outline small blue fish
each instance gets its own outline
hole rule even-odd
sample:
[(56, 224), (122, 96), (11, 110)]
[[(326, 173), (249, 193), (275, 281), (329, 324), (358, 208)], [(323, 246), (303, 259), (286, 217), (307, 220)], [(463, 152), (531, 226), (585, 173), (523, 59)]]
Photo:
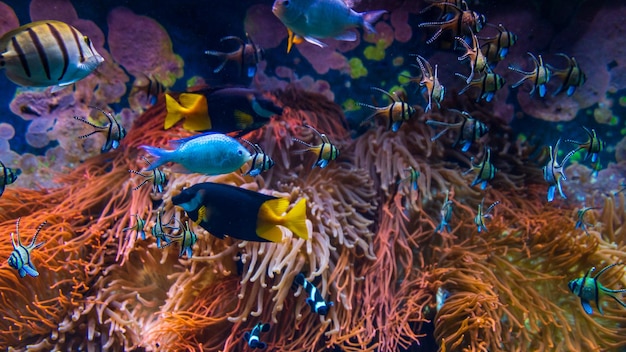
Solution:
[(595, 277), (591, 277), (596, 268), (594, 267), (587, 271), (583, 277), (571, 280), (568, 284), (570, 291), (581, 298), (581, 303), (585, 312), (590, 315), (594, 312), (590, 304), (590, 301), (595, 301), (596, 306), (601, 314), (603, 315), (602, 307), (599, 303), (601, 293), (612, 298), (623, 307), (626, 308), (626, 303), (612, 294), (626, 292), (626, 289), (621, 289), (615, 290), (604, 287), (598, 280), (601, 275), (609, 269), (617, 265), (624, 265), (624, 263), (615, 263), (602, 268)]
[(496, 205), (500, 204), (500, 200), (493, 203), (485, 210), (483, 210), (484, 206), (484, 197), (481, 202), (478, 206), (477, 214), (474, 219), (474, 222), (477, 226), (477, 230), (479, 233), (483, 231), (487, 232), (488, 230), (485, 224), (485, 219), (493, 217), (490, 213)]
[(339, 150), (335, 145), (331, 143), (326, 134), (321, 133), (311, 126), (305, 123), (304, 126), (313, 130), (321, 139), (322, 143), (318, 145), (312, 145), (305, 142), (301, 140), (296, 138), (291, 139), (308, 147), (307, 151), (308, 150), (313, 152), (317, 155), (317, 159), (313, 166), (313, 167), (318, 166), (321, 168), (325, 168), (328, 165), (329, 161), (335, 160), (339, 154)]
[(587, 134), (588, 138), (586, 142), (580, 142), (568, 139), (564, 142), (570, 143), (577, 144), (578, 148), (574, 152), (584, 149), (586, 151), (585, 160), (591, 155), (591, 162), (594, 163), (598, 160), (599, 154), (603, 151), (606, 146), (606, 142), (598, 137), (595, 129), (590, 130), (586, 127), (582, 126)]
[(6, 167), (0, 160), (0, 196), (2, 196), (6, 186), (15, 182), (21, 173), (21, 169), (15, 169)]
[(184, 222), (184, 223), (177, 219), (177, 220), (181, 226), (182, 232), (178, 235), (172, 235), (166, 234), (165, 236), (170, 240), (167, 245), (171, 244), (173, 240), (173, 242), (178, 242), (180, 245), (180, 250), (179, 257), (181, 257), (186, 253), (188, 258), (192, 258), (192, 247), (197, 241), (197, 236), (191, 229), (188, 222)]
[[(156, 238), (158, 248), (162, 248), (165, 246), (170, 245), (171, 241), (168, 235), (163, 228), (170, 226), (168, 225), (164, 226), (162, 222), (162, 210), (159, 209), (157, 212), (154, 225), (152, 227), (151, 231), (152, 235)], [(164, 240), (166, 243), (165, 245), (161, 245)]]
[(554, 147), (550, 146), (549, 151), (550, 158), (547, 163), (543, 168), (543, 175), (544, 179), (549, 185), (547, 196), (548, 202), (553, 202), (555, 190), (557, 188), (562, 198), (566, 199), (562, 189), (561, 181), (566, 179), (564, 171), (564, 167), (568, 160), (576, 151), (570, 151), (562, 160), (560, 164), (558, 161), (558, 149), (561, 139), (559, 139)]
[(122, 139), (126, 136), (126, 131), (120, 123), (116, 121), (112, 114), (105, 111), (97, 107), (92, 107), (103, 113), (109, 121), (109, 123), (103, 126), (97, 125), (83, 118), (76, 116), (73, 118), (95, 128), (95, 130), (85, 135), (80, 136), (77, 138), (83, 139), (88, 137), (97, 133), (106, 133), (106, 139), (105, 143), (101, 149), (102, 154), (109, 151), (109, 150), (118, 148)]
[(321, 47), (327, 46), (318, 39), (333, 38), (344, 41), (355, 41), (357, 37), (356, 33), (349, 30), (358, 27), (363, 27), (367, 32), (376, 33), (372, 24), (388, 11), (383, 10), (359, 13), (349, 8), (343, 0), (275, 0), (272, 11), (277, 18), (295, 35), (302, 38), (308, 42)]
[(309, 296), (306, 300), (306, 303), (310, 306), (312, 311), (320, 315), (324, 316), (328, 314), (328, 310), (333, 306), (333, 302), (326, 302), (319, 291), (315, 286), (305, 279), (304, 274), (300, 273), (294, 278), (294, 284), (302, 286)]
[(509, 65), (509, 69), (515, 72), (522, 74), (523, 76), (521, 80), (511, 86), (511, 88), (515, 88), (523, 84), (525, 80), (530, 80), (533, 84), (530, 94), (532, 96), (537, 89), (540, 97), (544, 97), (546, 92), (546, 85), (549, 81), (551, 76), (551, 71), (543, 62), (542, 56), (540, 54), (538, 60), (532, 53), (528, 52), (531, 57), (535, 67), (532, 71), (526, 72), (517, 67), (513, 65)]
[(476, 171), (476, 175), (473, 181), (470, 186), (472, 187), (479, 184), (481, 185), (480, 187), (483, 191), (486, 187), (489, 180), (490, 181), (494, 178), (497, 171), (496, 167), (492, 164), (491, 159), (491, 153), (490, 148), (487, 147), (482, 161), (478, 164), (474, 164), (472, 156), (471, 161), (472, 164), (470, 169), (463, 173), (468, 174), (469, 172)]
[(146, 234), (144, 230), (145, 224), (145, 220), (144, 220), (137, 214), (135, 215), (136, 219), (136, 224), (133, 226), (128, 227), (123, 229), (122, 231), (127, 231), (131, 230), (136, 231), (137, 235), (137, 238), (141, 237), (143, 241), (144, 240), (146, 239)]
[(247, 343), (250, 348), (255, 349), (265, 349), (267, 346), (265, 342), (260, 341), (260, 332), (268, 332), (270, 328), (270, 325), (266, 323), (257, 323), (251, 331), (245, 332), (243, 338)]
[(252, 157), (252, 161), (249, 170), (243, 175), (257, 176), (262, 172), (271, 169), (275, 164), (272, 158), (264, 152), (262, 148), (258, 144), (254, 144), (245, 139), (242, 138), (240, 139), (249, 144), (253, 148), (255, 152)]
[(450, 232), (452, 231), (451, 226), (448, 224), (451, 219), (453, 208), (453, 202), (449, 200), (449, 194), (450, 193), (446, 192), (446, 197), (444, 202), (442, 205), (440, 212), (440, 223), (435, 230), (435, 233), (440, 233), (445, 231)]
[(587, 229), (587, 226), (591, 226), (591, 224), (584, 221), (584, 216), (587, 211), (592, 210), (598, 209), (599, 208), (589, 207), (585, 207), (577, 211), (577, 221), (575, 225), (575, 229), (581, 229), (585, 232), (588, 237), (589, 233)]
[(178, 148), (174, 150), (167, 150), (145, 145), (139, 146), (156, 158), (154, 162), (147, 170), (152, 170), (168, 162), (172, 162), (180, 164), (176, 171), (186, 173), (199, 173), (209, 175), (213, 175), (226, 174), (238, 170), (244, 164), (252, 159), (250, 152), (235, 139), (224, 134), (211, 132), (169, 142)]
[(20, 218), (18, 218), (16, 222), (16, 232), (14, 238), (14, 233), (10, 233), (12, 244), (14, 249), (8, 260), (9, 265), (17, 270), (22, 279), (27, 274), (36, 278), (39, 274), (35, 268), (31, 261), (31, 251), (42, 246), (45, 242), (36, 243), (37, 236), (45, 225), (46, 221), (39, 225), (31, 242), (28, 246), (24, 246), (21, 242), (19, 231)]
[[(132, 190), (137, 190), (149, 181), (152, 181), (153, 185), (153, 193), (163, 193), (163, 186), (167, 184), (167, 178), (164, 172), (157, 168), (153, 168), (151, 174), (144, 174), (138, 171), (132, 170), (127, 170), (131, 173), (144, 177), (144, 181), (134, 188)], [(144, 161), (147, 163), (148, 167), (151, 167), (151, 163), (143, 156)]]

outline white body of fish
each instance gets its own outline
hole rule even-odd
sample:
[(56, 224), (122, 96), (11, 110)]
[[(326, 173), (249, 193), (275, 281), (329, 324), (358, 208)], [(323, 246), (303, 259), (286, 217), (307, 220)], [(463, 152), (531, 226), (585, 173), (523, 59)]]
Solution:
[(154, 169), (168, 162), (173, 162), (181, 165), (183, 169), (174, 170), (177, 171), (195, 173), (200, 173), (208, 175), (216, 175), (229, 173), (239, 169), (252, 158), (249, 151), (235, 139), (226, 135), (218, 133), (208, 133), (173, 142), (171, 143), (178, 146), (176, 150), (167, 150), (149, 146), (140, 146), (150, 154), (156, 158), (148, 170)]
[(45, 20), (27, 24), (7, 33), (0, 38), (0, 68), (5, 68), (7, 77), (15, 83), (24, 86), (42, 87), (53, 86), (65, 86), (73, 83), (85, 77), (95, 70), (105, 59), (96, 51), (90, 40), (75, 28), (63, 22), (51, 20)]

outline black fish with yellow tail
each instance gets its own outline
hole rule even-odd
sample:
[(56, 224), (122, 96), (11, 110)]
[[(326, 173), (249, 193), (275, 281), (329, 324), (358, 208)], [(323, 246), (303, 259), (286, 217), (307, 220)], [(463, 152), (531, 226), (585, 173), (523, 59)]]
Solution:
[(173, 204), (182, 207), (194, 222), (218, 238), (226, 236), (248, 241), (263, 242), (281, 242), (283, 237), (282, 232), (278, 226), (283, 226), (290, 230), (297, 236), (305, 240), (309, 238), (306, 223), (306, 201), (303, 197), (288, 212), (289, 203), (288, 199), (275, 197), (237, 187), (224, 184), (207, 182), (197, 184), (183, 190), (177, 195), (172, 198)]
[(192, 131), (212, 131), (226, 133), (240, 131), (239, 135), (261, 127), (269, 121), (271, 116), (282, 114), (283, 109), (277, 105), (258, 90), (240, 87), (223, 87), (219, 88), (207, 88), (191, 92), (179, 94), (176, 99), (173, 95), (165, 94), (167, 113), (164, 128), (169, 129), (184, 118), (183, 128)]

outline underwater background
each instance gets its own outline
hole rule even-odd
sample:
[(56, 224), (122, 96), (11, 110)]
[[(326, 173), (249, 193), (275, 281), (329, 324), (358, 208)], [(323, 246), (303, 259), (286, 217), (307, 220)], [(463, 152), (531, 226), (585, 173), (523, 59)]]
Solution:
[[(90, 75), (63, 90), (19, 86), (0, 73), (0, 157), (4, 191), (0, 197), (0, 311), (0, 349), (16, 351), (248, 351), (262, 346), (271, 351), (626, 351), (625, 303), (626, 219), (626, 4), (622, 1), (516, 1), (356, 0), (348, 5), (358, 12), (385, 10), (372, 24), (375, 33), (356, 25), (356, 41), (320, 38), (326, 47), (296, 40), (288, 53), (288, 26), (272, 12), (274, 1), (102, 1), (36, 0), (0, 2), (0, 35), (33, 21), (58, 20), (74, 26), (89, 38), (105, 61)], [(290, 200), (290, 211), (305, 199), (308, 240), (282, 225), (282, 241), (270, 242), (211, 234), (175, 199), (192, 185), (218, 183)], [(172, 149), (171, 141), (198, 134), (185, 124), (201, 114), (191, 109), (171, 128), (166, 128), (173, 109), (167, 97), (183, 102), (184, 93), (207, 96), (213, 126), (237, 126), (219, 131), (235, 136), (252, 153), (271, 156), (273, 165), (248, 163), (241, 170), (217, 175), (180, 172), (173, 163), (156, 168), (166, 176), (160, 184), (148, 168), (156, 159), (145, 146)], [(233, 56), (220, 70), (221, 56), (204, 52), (238, 51), (238, 40), (263, 48), (263, 57), (242, 63)], [(498, 57), (480, 71), (472, 54), (473, 34), (480, 48), (496, 47)], [(38, 275), (22, 275), (11, 259), (25, 247)], [(126, 131), (111, 149), (107, 133), (86, 134), (117, 121)], [(255, 210), (244, 204), (230, 216), (244, 223), (257, 222)], [(246, 88), (255, 98), (213, 95), (216, 89)], [(268, 100), (279, 112), (265, 117), (253, 104)], [(484, 88), (481, 78), (498, 74), (503, 82), (500, 87)], [(313, 16), (306, 0), (292, 0), (290, 4)], [(505, 30), (516, 35), (510, 43), (494, 41)], [(196, 240), (185, 243), (183, 224), (189, 224)], [(552, 74), (543, 85), (536, 76), (541, 66)], [(243, 114), (255, 120), (244, 128), (235, 122)], [(318, 0), (321, 5), (336, 9), (338, 0)], [(570, 80), (574, 69), (583, 71), (578, 81)], [(445, 87), (445, 94), (435, 95), (437, 83)], [(325, 142), (339, 151), (326, 154)]]

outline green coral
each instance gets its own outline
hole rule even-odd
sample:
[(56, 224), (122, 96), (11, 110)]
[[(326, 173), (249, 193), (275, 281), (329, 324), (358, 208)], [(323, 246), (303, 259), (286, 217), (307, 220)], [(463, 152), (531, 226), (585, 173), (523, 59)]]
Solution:
[(349, 111), (356, 111), (361, 109), (361, 106), (353, 99), (350, 98), (348, 99), (342, 103), (342, 107), (344, 111), (348, 112)]
[(350, 69), (350, 75), (352, 79), (356, 79), (362, 77), (368, 76), (368, 72), (366, 68), (365, 68), (361, 59), (354, 57), (356, 58), (351, 58), (348, 62)]
[(375, 46), (371, 45), (365, 48), (364, 52), (364, 56), (369, 60), (376, 61), (380, 61), (384, 59), (385, 57), (385, 53), (386, 43), (383, 39), (379, 39), (381, 40), (378, 40)]

